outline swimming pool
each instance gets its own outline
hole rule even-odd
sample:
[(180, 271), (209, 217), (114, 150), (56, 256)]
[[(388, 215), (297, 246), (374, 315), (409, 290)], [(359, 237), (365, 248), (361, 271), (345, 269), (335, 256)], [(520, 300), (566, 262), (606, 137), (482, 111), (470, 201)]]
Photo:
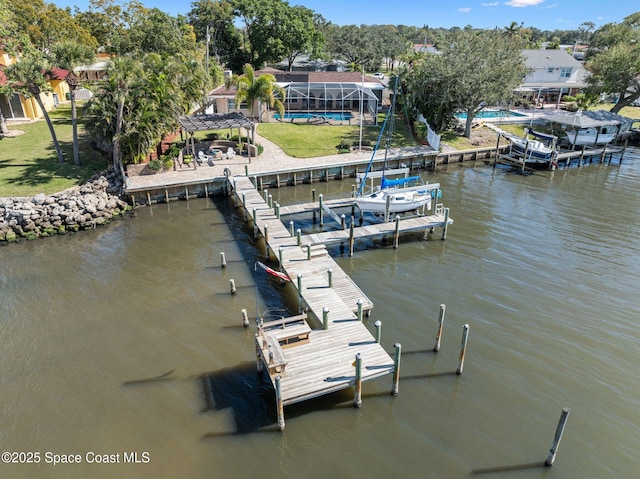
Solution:
[[(474, 118), (486, 119), (491, 118), (506, 118), (525, 117), (528, 115), (511, 110), (482, 110), (475, 115)], [(460, 112), (455, 114), (456, 118), (461, 119), (466, 119), (467, 117), (466, 112)]]
[[(283, 119), (302, 119), (323, 118), (335, 120), (349, 120), (353, 118), (353, 115), (349, 112), (288, 112), (284, 114)], [(280, 119), (280, 115), (276, 113), (274, 116), (275, 119)]]

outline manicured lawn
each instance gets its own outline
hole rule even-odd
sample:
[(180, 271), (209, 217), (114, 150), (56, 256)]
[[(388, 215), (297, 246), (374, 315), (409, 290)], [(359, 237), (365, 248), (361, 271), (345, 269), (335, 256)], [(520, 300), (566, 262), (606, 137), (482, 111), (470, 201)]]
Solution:
[[(359, 144), (360, 129), (358, 125), (347, 126), (329, 125), (317, 125), (302, 123), (287, 123), (273, 122), (258, 124), (258, 133), (277, 144), (290, 156), (298, 158), (306, 158), (338, 154), (338, 145), (344, 140), (355, 146)], [(396, 118), (390, 147), (408, 146), (417, 144), (412, 139), (406, 126), (400, 118)], [(375, 146), (385, 115), (379, 115), (379, 126), (364, 126), (362, 135), (363, 145)], [(386, 141), (386, 129), (380, 144), (380, 148), (384, 148)]]
[(81, 184), (93, 174), (106, 168), (107, 163), (91, 146), (89, 139), (85, 137), (82, 121), (79, 122), (80, 154), (82, 166), (76, 168), (73, 164), (73, 153), (70, 105), (65, 103), (50, 113), (56, 133), (62, 148), (66, 163), (59, 164), (49, 130), (45, 121), (41, 120), (33, 123), (16, 125), (10, 124), (8, 129), (25, 131), (21, 136), (0, 138), (0, 196), (30, 196), (40, 193), (53, 193)]

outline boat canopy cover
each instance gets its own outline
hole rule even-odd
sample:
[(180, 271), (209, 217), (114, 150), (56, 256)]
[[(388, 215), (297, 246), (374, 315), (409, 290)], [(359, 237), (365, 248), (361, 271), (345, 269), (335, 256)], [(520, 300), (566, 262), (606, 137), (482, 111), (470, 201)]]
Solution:
[(546, 142), (550, 142), (557, 139), (557, 137), (553, 135), (540, 132), (538, 132), (530, 128), (528, 128), (528, 134), (530, 134), (536, 138)]
[(396, 179), (388, 179), (383, 176), (381, 182), (381, 189), (384, 189), (397, 186), (405, 185), (410, 182), (415, 181), (420, 181), (422, 177), (418, 176)]

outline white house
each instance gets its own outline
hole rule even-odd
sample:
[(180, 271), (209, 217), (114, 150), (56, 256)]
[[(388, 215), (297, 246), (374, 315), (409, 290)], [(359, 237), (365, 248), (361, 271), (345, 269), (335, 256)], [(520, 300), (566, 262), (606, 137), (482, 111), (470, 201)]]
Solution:
[(526, 96), (538, 103), (554, 103), (559, 104), (563, 95), (575, 95), (586, 86), (585, 80), (588, 73), (580, 62), (565, 50), (523, 50), (523, 55), (525, 59), (525, 64), (529, 71), (523, 82), (517, 90), (526, 94)]

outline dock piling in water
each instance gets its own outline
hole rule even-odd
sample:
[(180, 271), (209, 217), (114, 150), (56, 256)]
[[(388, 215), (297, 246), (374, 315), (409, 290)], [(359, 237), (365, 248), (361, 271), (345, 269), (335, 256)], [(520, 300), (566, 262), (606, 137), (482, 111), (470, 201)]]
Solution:
[(229, 281), (230, 285), (230, 292), (232, 295), (236, 293), (237, 290), (236, 287), (234, 279), (230, 279)]
[(277, 408), (277, 417), (279, 430), (282, 431), (285, 429), (284, 412), (281, 389), (281, 376), (277, 375), (275, 378), (275, 388)]
[(399, 215), (396, 215), (395, 219), (395, 223), (394, 242), (394, 248), (398, 249), (399, 241), (399, 231), (400, 219)]
[(363, 303), (362, 299), (358, 299), (357, 304), (357, 317), (358, 321), (362, 322), (363, 320)]
[(241, 311), (243, 323), (243, 325), (245, 328), (249, 326), (249, 322), (247, 310), (246, 309), (242, 309)]
[(391, 393), (393, 396), (397, 396), (399, 391), (400, 364), (401, 354), (401, 344), (396, 342), (394, 346), (395, 348), (394, 364), (393, 379), (393, 383)]
[(357, 353), (355, 359), (355, 388), (354, 403), (354, 407), (360, 408), (362, 404), (362, 372), (361, 374), (362, 366), (362, 358), (361, 353)]
[(331, 288), (333, 287), (333, 272), (332, 268), (330, 268), (327, 270), (328, 282), (328, 287)]
[(440, 308), (438, 322), (438, 329), (436, 337), (436, 341), (433, 350), (434, 352), (438, 352), (440, 350), (441, 340), (443, 329), (444, 320), (445, 316), (446, 306), (445, 304), (440, 304)]
[(221, 268), (225, 268), (226, 266), (226, 262), (225, 253), (221, 251), (220, 256)]
[(294, 225), (294, 221), (292, 220), (289, 222), (290, 232), (291, 237), (293, 237), (295, 236)]
[(467, 342), (468, 337), (469, 325), (465, 324), (463, 327), (463, 333), (461, 345), (461, 349), (459, 359), (458, 366), (455, 374), (461, 374), (463, 371), (464, 361), (466, 352)]
[(545, 466), (550, 467), (553, 465), (559, 444), (561, 440), (570, 410), (569, 408), (563, 408), (557, 427), (550, 452), (545, 462)]
[(449, 208), (445, 208), (444, 219), (443, 227), (442, 240), (446, 240), (446, 237), (449, 220)]

